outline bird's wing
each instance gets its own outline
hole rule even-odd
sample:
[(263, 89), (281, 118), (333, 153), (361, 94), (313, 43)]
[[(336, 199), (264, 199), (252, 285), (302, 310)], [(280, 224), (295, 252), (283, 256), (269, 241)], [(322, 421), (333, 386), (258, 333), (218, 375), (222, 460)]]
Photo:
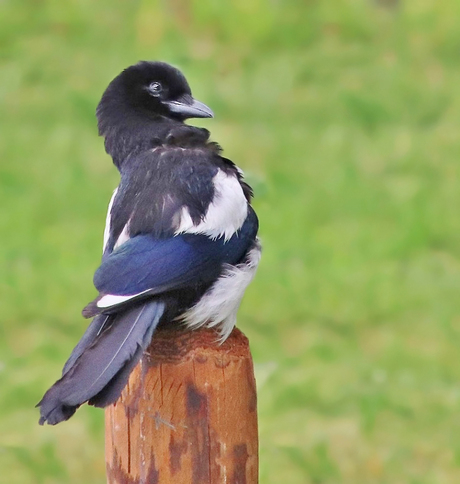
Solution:
[(111, 254), (104, 258), (94, 277), (94, 284), (100, 293), (99, 297), (84, 310), (85, 316), (92, 316), (100, 310), (113, 307), (144, 294), (152, 295), (210, 282), (217, 278), (225, 264), (237, 264), (244, 256), (256, 237), (258, 221), (254, 211), (250, 208), (243, 226), (228, 241), (223, 237), (214, 239), (202, 234), (180, 234), (169, 238), (159, 239), (149, 235), (142, 235), (131, 238)]

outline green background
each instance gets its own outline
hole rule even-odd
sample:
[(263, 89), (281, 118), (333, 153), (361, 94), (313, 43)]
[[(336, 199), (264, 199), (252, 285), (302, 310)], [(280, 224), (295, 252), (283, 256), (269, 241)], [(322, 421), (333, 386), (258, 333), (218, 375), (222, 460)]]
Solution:
[(456, 0), (431, 1), (311, 0), (161, 1), (5, 0), (0, 3), (0, 478), (2, 484), (105, 483), (102, 411), (84, 406), (71, 421), (55, 427), (38, 427), (35, 405), (46, 388), (58, 377), (64, 361), (86, 325), (79, 311), (95, 294), (91, 277), (99, 262), (107, 202), (119, 178), (97, 135), (94, 110), (104, 88), (123, 68), (142, 59), (162, 59), (182, 68), (196, 97), (214, 109), (215, 119), (194, 122), (208, 128), (254, 185), (264, 247), (263, 262), (239, 312), (239, 326), (250, 338), (259, 386), (261, 484), (460, 483), (460, 219), (459, 215), (460, 99), (460, 3)]

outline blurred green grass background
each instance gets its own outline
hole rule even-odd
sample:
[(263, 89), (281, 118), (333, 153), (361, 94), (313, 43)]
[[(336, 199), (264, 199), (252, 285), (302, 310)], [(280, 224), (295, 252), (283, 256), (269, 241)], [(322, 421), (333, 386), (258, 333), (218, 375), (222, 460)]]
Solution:
[(104, 87), (125, 67), (141, 59), (161, 59), (179, 66), (187, 76), (196, 97), (214, 108), (215, 119), (201, 122), (224, 147), (226, 155), (242, 166), (255, 189), (264, 250), (263, 262), (240, 310), (239, 325), (250, 338), (258, 376), (261, 453), (261, 484), (460, 483), (460, 216), (459, 170), (460, 144), (460, 1), (309, 0), (160, 1), (6, 0), (0, 2), (0, 426), (0, 484), (105, 483), (102, 411), (84, 406), (72, 420), (57, 427), (38, 427), (35, 405), (44, 391), (58, 376), (63, 363), (86, 325), (79, 311), (93, 297), (92, 274), (98, 264), (107, 202), (119, 178), (97, 135), (94, 111)]

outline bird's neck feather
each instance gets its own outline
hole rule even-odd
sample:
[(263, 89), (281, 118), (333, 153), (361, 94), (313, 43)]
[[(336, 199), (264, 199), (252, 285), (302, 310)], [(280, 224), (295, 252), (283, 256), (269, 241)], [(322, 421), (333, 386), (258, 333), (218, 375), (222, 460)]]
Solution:
[(100, 134), (105, 137), (105, 148), (107, 152), (112, 158), (115, 165), (120, 169), (123, 163), (127, 158), (143, 151), (157, 147), (164, 143), (169, 133), (176, 127), (183, 125), (181, 121), (174, 120), (160, 116), (155, 117), (151, 117), (135, 113), (129, 113), (128, 115), (122, 116), (112, 117), (110, 126), (105, 126), (100, 122)]

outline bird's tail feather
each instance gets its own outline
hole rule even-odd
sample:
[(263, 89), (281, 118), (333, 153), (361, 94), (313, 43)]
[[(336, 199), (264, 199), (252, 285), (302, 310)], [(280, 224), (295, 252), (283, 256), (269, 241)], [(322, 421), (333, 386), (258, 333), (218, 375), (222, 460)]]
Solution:
[(103, 316), (96, 317), (71, 355), (64, 368), (63, 375), (46, 393), (38, 405), (41, 413), (40, 424), (47, 422), (52, 425), (56, 424), (71, 417), (82, 403), (87, 402), (92, 405), (103, 407), (115, 402), (126, 384), (130, 373), (141, 357), (144, 350), (148, 345), (155, 329), (164, 311), (164, 302), (150, 301), (116, 315), (112, 315), (107, 319)]
[(102, 330), (106, 324), (110, 324), (109, 315), (100, 314), (93, 318), (93, 319), (78, 343), (74, 349), (73, 349), (71, 354), (64, 366), (62, 372), (63, 377), (74, 365), (78, 359), (87, 348), (93, 343), (96, 338), (102, 331)]

